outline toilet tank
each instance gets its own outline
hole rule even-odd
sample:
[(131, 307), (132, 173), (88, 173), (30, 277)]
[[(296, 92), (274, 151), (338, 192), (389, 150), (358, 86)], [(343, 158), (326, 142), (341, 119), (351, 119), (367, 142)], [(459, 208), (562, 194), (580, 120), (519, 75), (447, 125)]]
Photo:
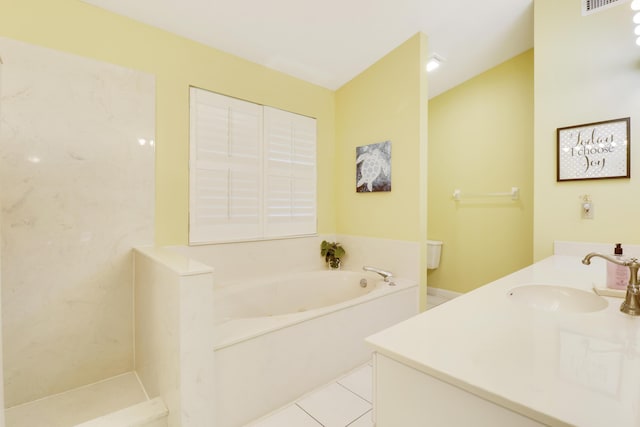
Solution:
[(427, 269), (434, 269), (438, 268), (440, 261), (441, 254), (443, 242), (435, 240), (427, 240)]

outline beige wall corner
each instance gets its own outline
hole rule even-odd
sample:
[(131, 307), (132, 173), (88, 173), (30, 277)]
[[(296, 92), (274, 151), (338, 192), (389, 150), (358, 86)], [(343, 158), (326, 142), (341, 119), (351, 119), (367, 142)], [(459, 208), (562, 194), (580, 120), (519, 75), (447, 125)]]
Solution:
[[(460, 292), (467, 292), (532, 263), (533, 203), (533, 51), (530, 50), (430, 100), (429, 108), (428, 229), (429, 239), (443, 241), (440, 268), (428, 272), (429, 286)], [(520, 188), (520, 198), (516, 202), (507, 197), (490, 197), (464, 198), (456, 203), (452, 196), (454, 189), (473, 194), (509, 192), (513, 186)]]
[[(426, 215), (427, 80), (425, 68), (427, 49), (427, 37), (419, 33), (388, 54), (336, 92), (336, 174), (335, 191), (337, 199), (336, 221), (337, 233), (422, 242), (422, 253), (426, 254)], [(391, 140), (392, 148), (392, 163), (391, 168), (392, 188), (390, 192), (356, 193), (356, 147), (377, 143)], [(421, 256), (421, 271), (426, 271), (426, 256)], [(421, 281), (425, 287), (426, 273)]]
[[(640, 211), (640, 174), (634, 158), (640, 136), (640, 128), (636, 125), (640, 118), (640, 49), (635, 43), (632, 20), (633, 12), (626, 3), (588, 16), (581, 16), (580, 0), (555, 1), (551, 0), (535, 0), (535, 139), (534, 162), (535, 166), (534, 257), (536, 261), (552, 254), (554, 240), (605, 242), (640, 243), (640, 229), (636, 224)], [(631, 179), (610, 179), (556, 182), (557, 152), (556, 129), (565, 127), (619, 118), (631, 117)], [(594, 208), (594, 219), (582, 219), (580, 210), (581, 196), (587, 194), (591, 196)]]
[(334, 145), (334, 92), (217, 50), (79, 1), (55, 0), (44, 2), (37, 0), (3, 1), (0, 17), (0, 36), (7, 37), (151, 73), (156, 77), (156, 218), (155, 229), (156, 243), (160, 245), (186, 244), (188, 240), (189, 85), (194, 86), (257, 103), (290, 111), (318, 119), (318, 229), (320, 233), (333, 232), (335, 228), (333, 183)]

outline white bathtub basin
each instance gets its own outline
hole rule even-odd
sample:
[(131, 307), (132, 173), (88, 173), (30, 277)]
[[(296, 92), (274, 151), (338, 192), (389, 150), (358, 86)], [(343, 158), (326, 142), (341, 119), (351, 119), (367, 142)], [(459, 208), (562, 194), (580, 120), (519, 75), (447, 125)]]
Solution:
[(519, 286), (508, 291), (507, 297), (515, 303), (524, 305), (538, 310), (558, 312), (592, 312), (602, 310), (608, 306), (607, 300), (593, 293), (573, 288), (561, 286), (545, 285), (534, 284), (532, 285)]

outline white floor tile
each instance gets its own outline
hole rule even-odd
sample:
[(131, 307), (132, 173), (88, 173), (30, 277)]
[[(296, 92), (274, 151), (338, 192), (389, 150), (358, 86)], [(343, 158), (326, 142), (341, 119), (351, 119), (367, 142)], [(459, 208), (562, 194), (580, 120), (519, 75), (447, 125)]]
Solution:
[(352, 423), (347, 426), (350, 427), (374, 427), (374, 424), (372, 418), (372, 413), (373, 412), (369, 411)]
[(449, 299), (441, 296), (433, 295), (427, 295), (427, 305), (431, 305), (436, 306), (446, 302), (450, 300)]
[(337, 383), (333, 383), (312, 394), (299, 400), (297, 404), (325, 427), (344, 427), (358, 418), (365, 413), (371, 410), (371, 404)]
[(320, 427), (321, 425), (305, 412), (294, 404), (286, 407), (270, 416), (262, 419), (250, 424), (245, 427), (283, 427), (287, 426), (294, 427)]
[(337, 382), (369, 402), (372, 403), (372, 376), (373, 374), (371, 365), (365, 365), (352, 373), (338, 380)]

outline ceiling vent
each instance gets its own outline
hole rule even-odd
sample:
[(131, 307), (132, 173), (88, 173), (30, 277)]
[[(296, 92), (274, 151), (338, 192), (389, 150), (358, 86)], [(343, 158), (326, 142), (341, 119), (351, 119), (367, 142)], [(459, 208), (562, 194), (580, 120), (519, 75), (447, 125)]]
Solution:
[(629, 0), (582, 0), (582, 15), (584, 16), (592, 14), (627, 2)]

